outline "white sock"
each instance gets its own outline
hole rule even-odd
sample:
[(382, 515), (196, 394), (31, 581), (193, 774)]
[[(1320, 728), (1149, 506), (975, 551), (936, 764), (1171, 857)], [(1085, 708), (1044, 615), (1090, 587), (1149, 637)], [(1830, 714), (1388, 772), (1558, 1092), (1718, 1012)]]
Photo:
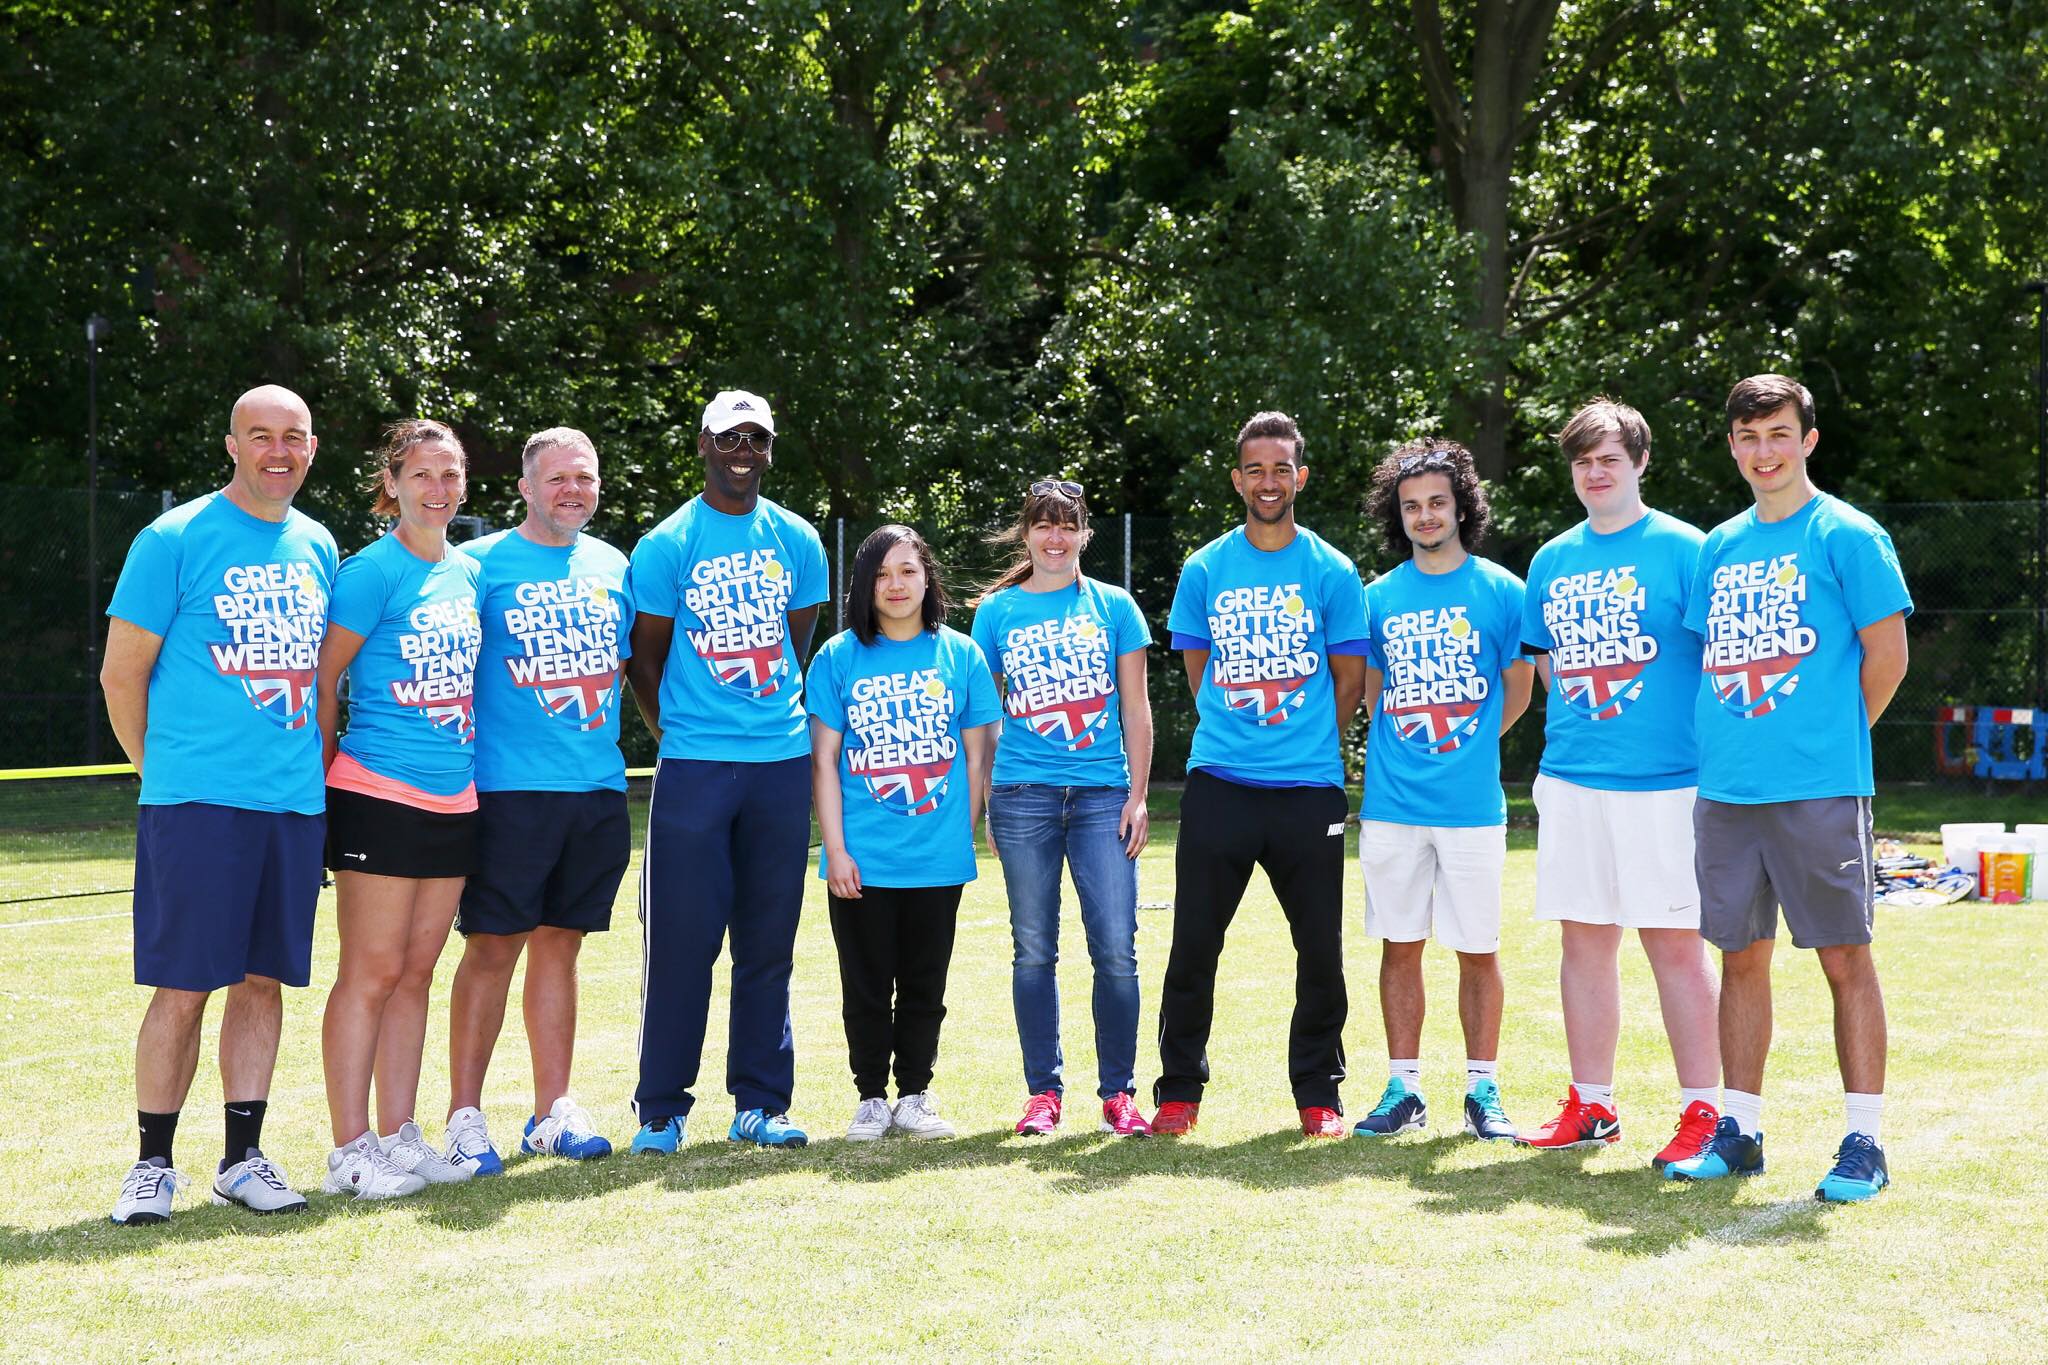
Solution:
[(1755, 1137), (1760, 1135), (1761, 1112), (1764, 1100), (1760, 1094), (1724, 1088), (1722, 1112), (1724, 1116), (1736, 1120), (1739, 1130), (1744, 1136)]
[(1614, 1088), (1612, 1084), (1598, 1085), (1573, 1080), (1572, 1087), (1582, 1103), (1598, 1105), (1612, 1111), (1614, 1106), (1613, 1102)]
[(1718, 1095), (1716, 1090), (1710, 1087), (1704, 1088), (1681, 1087), (1680, 1094), (1681, 1110), (1685, 1109), (1696, 1103), (1704, 1103), (1719, 1112)]
[(1497, 1083), (1499, 1065), (1497, 1060), (1489, 1060), (1481, 1061), (1468, 1058), (1466, 1062), (1466, 1069), (1469, 1094), (1481, 1080), (1492, 1080)]
[(1420, 1059), (1389, 1059), (1390, 1078), (1402, 1081), (1409, 1093), (1420, 1094)]
[(1875, 1142), (1879, 1142), (1883, 1101), (1883, 1094), (1846, 1092), (1845, 1096), (1847, 1120), (1846, 1129), (1847, 1134), (1863, 1134)]

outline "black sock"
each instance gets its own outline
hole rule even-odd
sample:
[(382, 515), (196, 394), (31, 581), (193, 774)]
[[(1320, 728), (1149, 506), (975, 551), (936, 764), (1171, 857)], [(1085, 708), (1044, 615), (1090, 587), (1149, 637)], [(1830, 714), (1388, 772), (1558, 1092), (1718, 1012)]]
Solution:
[(140, 1133), (140, 1160), (147, 1161), (155, 1160), (167, 1167), (172, 1164), (173, 1141), (180, 1116), (178, 1112), (156, 1113), (138, 1110), (138, 1122)]
[(266, 1100), (237, 1101), (225, 1104), (225, 1156), (219, 1169), (223, 1171), (246, 1158), (250, 1150), (260, 1148), (261, 1131), (267, 1107)]

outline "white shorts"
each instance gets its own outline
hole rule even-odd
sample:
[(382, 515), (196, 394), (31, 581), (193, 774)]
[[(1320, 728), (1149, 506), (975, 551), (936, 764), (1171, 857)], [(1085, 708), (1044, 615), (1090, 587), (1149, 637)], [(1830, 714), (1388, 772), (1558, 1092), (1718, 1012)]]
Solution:
[(1696, 787), (1647, 791), (1612, 791), (1589, 788), (1539, 773), (1532, 790), (1539, 820), (1534, 918), (1636, 928), (1700, 928), (1700, 897), (1695, 873), (1693, 811)]
[(1459, 952), (1488, 953), (1498, 951), (1501, 919), (1501, 882), (1506, 853), (1505, 826), (1435, 827), (1363, 820), (1359, 846), (1366, 897), (1365, 930), (1368, 935), (1396, 942), (1417, 942), (1434, 936), (1441, 945)]

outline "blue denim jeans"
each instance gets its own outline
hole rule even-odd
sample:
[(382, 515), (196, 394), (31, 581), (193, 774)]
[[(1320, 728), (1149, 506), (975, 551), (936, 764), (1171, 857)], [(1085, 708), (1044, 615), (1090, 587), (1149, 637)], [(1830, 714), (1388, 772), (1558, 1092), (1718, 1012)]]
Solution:
[(993, 787), (987, 812), (1005, 877), (1013, 936), (1013, 997), (1028, 1092), (1064, 1092), (1057, 968), (1063, 865), (1072, 869), (1094, 976), (1092, 1000), (1101, 1098), (1132, 1090), (1140, 1000), (1135, 955), (1137, 878), (1135, 861), (1126, 856), (1117, 825), (1129, 792), (1122, 788), (1006, 784)]

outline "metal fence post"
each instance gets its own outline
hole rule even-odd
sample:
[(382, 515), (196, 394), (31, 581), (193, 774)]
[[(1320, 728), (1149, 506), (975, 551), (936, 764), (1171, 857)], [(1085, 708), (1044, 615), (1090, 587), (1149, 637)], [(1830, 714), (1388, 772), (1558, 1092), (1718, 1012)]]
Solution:
[(835, 518), (834, 596), (835, 618), (835, 632), (845, 630), (844, 601), (845, 517)]
[(1123, 576), (1122, 585), (1127, 595), (1131, 592), (1133, 579), (1133, 514), (1127, 511), (1123, 515)]

